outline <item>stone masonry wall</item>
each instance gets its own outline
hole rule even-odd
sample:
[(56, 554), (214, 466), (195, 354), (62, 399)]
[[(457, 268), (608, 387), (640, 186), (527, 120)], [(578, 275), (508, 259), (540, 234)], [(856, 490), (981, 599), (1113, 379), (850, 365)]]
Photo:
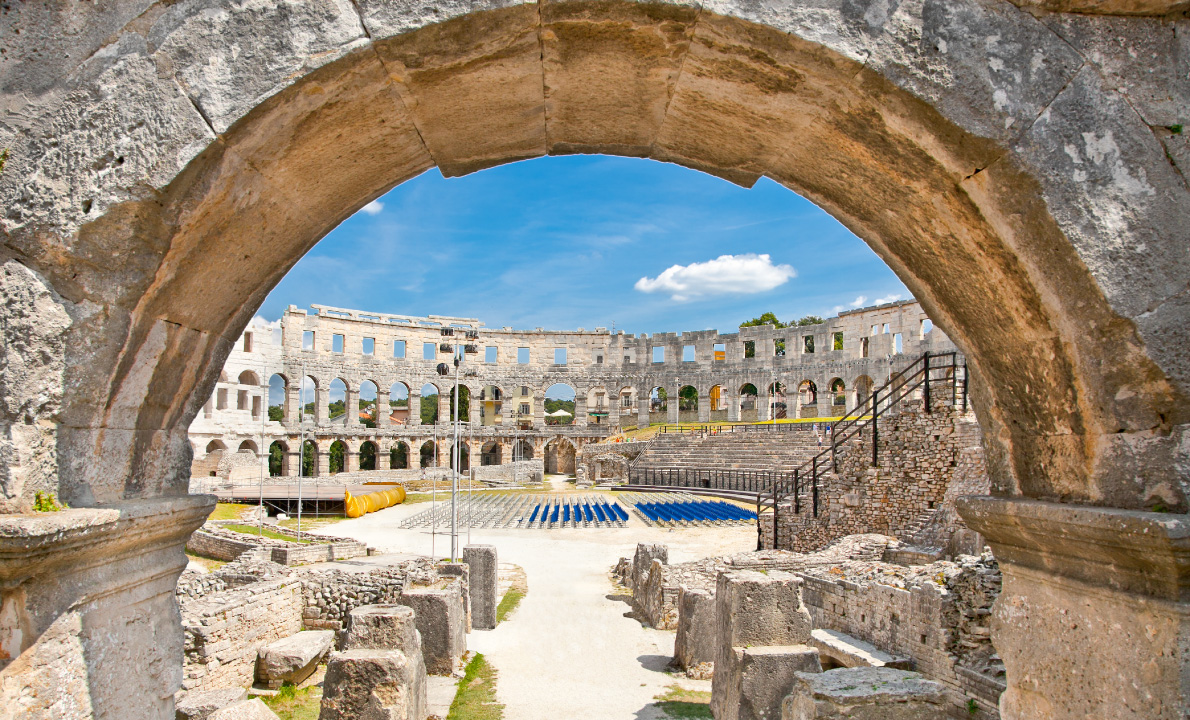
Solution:
[[(966, 529), (954, 508), (954, 501), (960, 494), (988, 494), (990, 487), (981, 442), (980, 428), (973, 415), (938, 403), (930, 413), (925, 413), (919, 400), (909, 400), (898, 413), (879, 419), (879, 466), (871, 467), (871, 430), (840, 445), (836, 460), (838, 472), (820, 471), (818, 489), (818, 514), (815, 518), (810, 479), (802, 477), (799, 509), (790, 501), (780, 506), (778, 541), (780, 547), (805, 552), (823, 548), (836, 539), (852, 534), (879, 533), (955, 555), (957, 550), (978, 550), (982, 544)], [(761, 536), (765, 547), (773, 546), (772, 513), (761, 515)]]
[(183, 689), (235, 687), (246, 687), (253, 682), (258, 647), (295, 634), (302, 629), (302, 582), (294, 577), (260, 582), (237, 589), (205, 596), (188, 602), (179, 603), (183, 617), (185, 658)]

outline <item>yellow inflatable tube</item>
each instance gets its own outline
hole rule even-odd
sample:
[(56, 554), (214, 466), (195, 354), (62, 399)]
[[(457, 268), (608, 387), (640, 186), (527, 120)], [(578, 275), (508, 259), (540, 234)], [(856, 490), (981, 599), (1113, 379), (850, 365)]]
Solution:
[(349, 492), (345, 492), (345, 507), (347, 518), (358, 518), (367, 513), (374, 512), (403, 502), (407, 496), (403, 486), (398, 488), (370, 493), (360, 496), (354, 496)]

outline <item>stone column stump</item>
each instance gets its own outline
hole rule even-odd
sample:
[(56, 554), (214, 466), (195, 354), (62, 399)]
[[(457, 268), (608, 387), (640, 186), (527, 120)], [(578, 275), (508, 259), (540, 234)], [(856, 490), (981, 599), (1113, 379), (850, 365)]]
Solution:
[(496, 612), (499, 599), (498, 592), (498, 564), (496, 547), (491, 545), (469, 545), (464, 547), (463, 554), (464, 563), (470, 568), (469, 589), (472, 625), (475, 629), (490, 630), (496, 627)]
[(764, 574), (752, 571), (723, 572), (718, 576), (715, 598), (716, 647), (711, 705), (716, 720), (772, 720), (780, 715), (782, 700), (792, 688), (798, 672), (821, 672), (817, 649), (809, 646), (812, 628), (811, 618), (801, 599), (801, 579), (790, 573), (777, 571)]
[(678, 606), (678, 626), (676, 635), (674, 656), (678, 666), (685, 670), (688, 676), (695, 679), (709, 679), (713, 670), (716, 647), (716, 618), (714, 596), (708, 591), (688, 588), (684, 586), (679, 589)]
[(400, 650), (354, 649), (331, 654), (324, 683), (324, 690), (319, 720), (422, 720), (426, 717), (424, 682), (418, 687), (417, 663)]
[(397, 603), (414, 609), (415, 623), (421, 637), (423, 655), (428, 673), (436, 675), (450, 675), (463, 667), (462, 657), (466, 650), (466, 621), (461, 579), (454, 579), (434, 586), (406, 588), (397, 599)]

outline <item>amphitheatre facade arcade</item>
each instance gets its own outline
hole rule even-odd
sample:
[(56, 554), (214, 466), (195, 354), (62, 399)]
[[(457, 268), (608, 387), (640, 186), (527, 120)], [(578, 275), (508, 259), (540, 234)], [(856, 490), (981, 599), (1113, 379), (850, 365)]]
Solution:
[[(955, 352), (955, 347), (912, 300), (844, 312), (821, 323), (797, 327), (742, 327), (735, 334), (710, 331), (632, 335), (600, 328), (559, 331), (488, 328), (476, 319), (395, 315), (313, 305), (313, 313), (290, 306), (281, 320), (279, 333), (255, 323), (245, 330), (232, 350), (213, 392), (190, 427), (195, 476), (228, 475), (231, 467), (229, 452), (263, 460), (263, 451), (278, 450), (285, 460), (271, 474), (297, 476), (298, 450), (303, 438), (316, 458), (306, 472), (325, 477), (330, 471), (330, 446), (342, 442), (345, 471), (411, 468), (452, 463), (450, 431), (454, 374), (439, 376), (437, 365), (450, 362), (455, 345), (470, 347), (460, 368), (460, 421), (469, 424), (461, 439), (464, 471), (470, 464), (499, 465), (518, 459), (544, 458), (547, 471), (574, 472), (575, 450), (624, 427), (642, 427), (654, 423), (745, 421), (841, 416), (897, 373), (897, 369), (924, 352)], [(548, 390), (564, 384), (574, 396), (574, 416), (548, 416), (544, 400)], [(422, 393), (436, 395), (437, 408), (428, 426), (421, 421)], [(331, 388), (336, 388), (345, 409), (332, 418)], [(269, 420), (265, 411), (281, 389), (285, 398)], [(303, 377), (309, 398), (300, 398)]]
[[(435, 166), (450, 177), (549, 153), (606, 153), (673, 162), (748, 186), (765, 176), (813, 200), (872, 246), (967, 357), (991, 475), (991, 495), (962, 499), (959, 511), (989, 541), (1005, 578), (990, 632), (1007, 674), (1003, 718), (1178, 718), (1190, 703), (1187, 445), (1190, 427), (1190, 248), (1188, 4), (1183, 0), (811, 0), (685, 3), (330, 0), (144, 0), (118, 3), (12, 3), (0, 15), (0, 146), (7, 150), (0, 176), (3, 360), (0, 399), (0, 717), (172, 718), (184, 652), (175, 595), (186, 540), (212, 510), (213, 497), (187, 494), (193, 453), (187, 431), (214, 389), (232, 347), (272, 287), (332, 227), (394, 186)], [(71, 509), (32, 514), (37, 493), (55, 492)]]

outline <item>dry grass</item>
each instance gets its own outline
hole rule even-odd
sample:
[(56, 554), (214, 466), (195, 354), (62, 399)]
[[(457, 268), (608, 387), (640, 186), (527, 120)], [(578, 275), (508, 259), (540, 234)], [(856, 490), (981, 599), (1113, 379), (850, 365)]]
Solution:
[(679, 718), (713, 718), (710, 708), (711, 692), (684, 689), (675, 683), (669, 687), (666, 691), (656, 697), (656, 706), (662, 710), (667, 716)]
[(502, 720), (505, 707), (496, 701), (496, 671), (486, 660), (482, 654), (477, 653), (466, 666), (464, 677), (459, 684), (457, 693), (452, 703), (446, 720)]
[(284, 685), (276, 695), (261, 697), (266, 705), (282, 720), (317, 720), (319, 715), (322, 696), (322, 688), (317, 685), (310, 685), (300, 688), (290, 685)]

